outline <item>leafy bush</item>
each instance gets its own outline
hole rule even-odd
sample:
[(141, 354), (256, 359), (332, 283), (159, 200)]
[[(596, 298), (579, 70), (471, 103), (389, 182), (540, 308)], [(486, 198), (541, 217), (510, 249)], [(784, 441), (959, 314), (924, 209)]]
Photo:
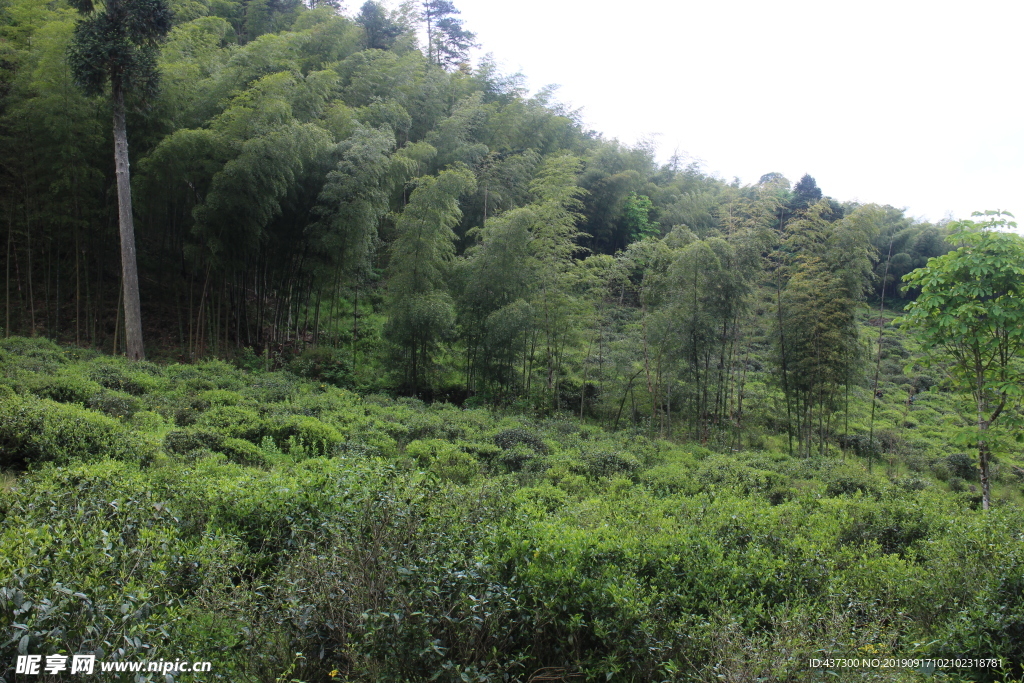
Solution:
[[(111, 360), (107, 360), (93, 365), (89, 374), (91, 379), (107, 389), (112, 389), (130, 394), (134, 396), (140, 396), (157, 388), (159, 384), (154, 378), (155, 370), (151, 370), (151, 373), (143, 372), (141, 365), (137, 363), (128, 368), (122, 363), (116, 363)], [(151, 364), (146, 364), (147, 369), (156, 368)]]
[(50, 340), (40, 337), (33, 338), (15, 337), (0, 339), (0, 365), (12, 365), (22, 370), (37, 373), (53, 373), (68, 362), (65, 354), (59, 346)]
[(102, 388), (99, 384), (74, 371), (63, 371), (55, 375), (37, 375), (31, 387), (32, 392), (40, 397), (64, 403), (75, 403), (87, 405), (92, 397), (101, 392)]
[(200, 401), (206, 405), (207, 409), (212, 406), (237, 406), (246, 402), (245, 398), (237, 392), (224, 389), (212, 389), (201, 392), (196, 398), (197, 401)]
[(229, 461), (242, 465), (251, 466), (263, 466), (268, 464), (267, 458), (262, 449), (249, 441), (228, 437), (222, 440), (215, 450), (225, 455)]
[(745, 495), (768, 492), (785, 483), (787, 477), (777, 472), (758, 469), (742, 463), (724, 455), (714, 455), (700, 463), (694, 478), (706, 488), (726, 489), (738, 492)]
[(858, 492), (865, 493), (872, 493), (877, 491), (877, 485), (874, 479), (862, 468), (853, 464), (833, 461), (826, 464), (822, 469), (820, 475), (825, 484), (826, 494), (830, 496), (850, 495)]
[(509, 450), (520, 444), (524, 445), (532, 449), (536, 454), (546, 454), (548, 450), (546, 445), (541, 437), (531, 431), (521, 428), (515, 428), (502, 431), (495, 435), (494, 440), (495, 445), (505, 450)]
[(81, 407), (33, 397), (12, 396), (0, 401), (0, 467), (15, 469), (31, 468), (44, 462), (66, 464), (76, 459), (91, 460), (107, 457), (149, 462), (155, 454), (155, 447), (144, 440), (131, 434), (116, 420)]
[(470, 455), (460, 450), (451, 450), (434, 457), (428, 470), (443, 480), (462, 485), (468, 484), (480, 475), (481, 469), (479, 462)]
[(267, 373), (253, 377), (251, 383), (244, 389), (240, 393), (261, 403), (272, 403), (281, 402), (289, 399), (297, 392), (297, 383), (294, 376), (281, 372)]
[(342, 387), (351, 386), (352, 376), (350, 360), (352, 354), (346, 354), (343, 350), (325, 346), (318, 346), (304, 351), (288, 363), (288, 370), (301, 377)]
[(343, 442), (343, 437), (335, 428), (315, 418), (306, 416), (291, 416), (277, 430), (275, 439), (279, 446), (287, 448), (290, 453), (298, 446), (309, 456), (327, 456), (335, 454)]
[(620, 474), (630, 475), (634, 473), (640, 468), (640, 464), (635, 457), (625, 451), (600, 451), (592, 453), (587, 453), (584, 457), (588, 473), (594, 477), (605, 477)]
[(224, 405), (215, 407), (198, 416), (194, 424), (198, 427), (214, 431), (229, 437), (245, 439), (254, 443), (261, 441), (264, 436), (272, 435), (277, 431), (271, 423), (260, 416), (255, 410), (239, 406), (228, 406)]
[(953, 453), (946, 457), (945, 463), (950, 473), (955, 476), (965, 480), (977, 479), (978, 474), (977, 466), (973, 458), (964, 453)]
[(203, 450), (219, 450), (225, 439), (223, 435), (217, 432), (198, 429), (169, 431), (165, 436), (163, 443), (165, 450), (173, 454), (184, 455)]
[(948, 479), (947, 484), (951, 492), (960, 493), (967, 491), (969, 488), (969, 484), (961, 477), (954, 476)]
[(538, 456), (537, 452), (525, 444), (514, 444), (516, 445), (502, 451), (502, 454), (498, 457), (498, 461), (510, 472), (518, 472), (522, 470), (532, 461)]
[(918, 477), (908, 477), (897, 478), (893, 480), (893, 484), (903, 490), (908, 491), (921, 491), (933, 485), (928, 480)]
[(415, 460), (418, 466), (426, 469), (436, 460), (446, 458), (453, 454), (462, 452), (459, 448), (450, 442), (440, 439), (428, 439), (426, 440), (415, 440), (409, 443), (404, 450), (405, 456)]
[(103, 390), (92, 397), (89, 402), (89, 407), (114, 418), (131, 418), (140, 408), (140, 401), (128, 393), (114, 390)]
[(160, 414), (152, 411), (140, 411), (133, 414), (129, 421), (132, 429), (145, 432), (156, 432), (160, 431), (165, 427), (166, 423)]

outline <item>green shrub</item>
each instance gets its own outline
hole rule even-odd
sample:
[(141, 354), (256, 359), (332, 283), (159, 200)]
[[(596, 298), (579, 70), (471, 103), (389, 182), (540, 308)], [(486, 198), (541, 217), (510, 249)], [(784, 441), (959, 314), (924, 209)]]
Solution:
[(131, 418), (140, 408), (140, 401), (128, 393), (115, 390), (103, 390), (92, 397), (89, 402), (89, 407), (114, 418)]
[(503, 453), (502, 449), (492, 444), (483, 442), (469, 442), (461, 445), (464, 450), (483, 462), (492, 462), (497, 460)]
[(225, 455), (229, 461), (239, 464), (249, 466), (263, 466), (268, 464), (266, 456), (261, 448), (246, 440), (227, 437), (222, 440), (216, 450)]
[(978, 472), (974, 459), (965, 453), (954, 453), (946, 457), (945, 463), (950, 473), (955, 476), (965, 480), (971, 480), (977, 478)]
[(350, 360), (351, 354), (336, 348), (324, 346), (318, 346), (304, 351), (288, 363), (288, 370), (301, 377), (341, 387), (351, 386), (352, 378)]
[(201, 392), (196, 398), (197, 401), (202, 401), (208, 408), (212, 406), (237, 406), (246, 402), (245, 398), (237, 392), (223, 389), (212, 389)]
[(967, 491), (969, 486), (966, 480), (960, 477), (954, 476), (948, 479), (947, 484), (951, 492), (960, 493)]
[(463, 485), (468, 484), (480, 475), (481, 468), (479, 463), (470, 455), (457, 449), (453, 449), (436, 456), (428, 469), (443, 480)]
[(37, 373), (52, 373), (68, 362), (64, 351), (55, 343), (48, 339), (40, 337), (35, 338), (12, 337), (0, 340), (0, 360), (5, 365), (12, 365), (22, 370)]
[[(120, 391), (136, 396), (140, 396), (159, 387), (159, 382), (152, 376), (157, 373), (156, 367), (149, 363), (143, 366), (137, 362), (126, 368), (124, 362), (116, 363), (110, 358), (93, 365), (90, 371), (90, 378), (105, 388)], [(145, 373), (144, 369), (151, 370)]]
[(414, 459), (418, 465), (423, 468), (427, 468), (436, 460), (457, 452), (461, 452), (459, 448), (453, 444), (447, 441), (439, 439), (429, 439), (425, 440), (414, 440), (407, 445), (404, 451), (406, 457)]
[(303, 450), (306, 455), (313, 457), (334, 455), (343, 442), (343, 438), (337, 429), (315, 418), (306, 416), (293, 416), (286, 419), (276, 432), (276, 442), (290, 453), (298, 446)]
[(39, 397), (48, 398), (61, 403), (76, 403), (84, 405), (88, 404), (92, 397), (101, 392), (102, 388), (99, 384), (73, 371), (63, 371), (54, 376), (38, 375), (30, 390)]
[(391, 457), (397, 454), (398, 450), (397, 441), (386, 433), (370, 430), (352, 434), (350, 439), (343, 446), (346, 452), (385, 457)]
[(532, 449), (536, 454), (546, 454), (548, 450), (546, 445), (541, 437), (531, 431), (521, 428), (515, 428), (502, 431), (495, 435), (494, 440), (495, 445), (505, 450), (509, 450), (520, 444), (524, 445)]
[(706, 488), (728, 489), (747, 495), (755, 493), (766, 493), (786, 483), (786, 477), (778, 472), (758, 469), (745, 464), (725, 455), (713, 455), (700, 463), (694, 478)]
[(928, 480), (918, 477), (913, 477), (909, 476), (900, 478), (894, 479), (892, 483), (899, 488), (905, 491), (921, 491), (929, 488), (932, 484)]
[(255, 410), (239, 406), (217, 406), (198, 416), (194, 424), (198, 427), (216, 431), (225, 436), (244, 439), (257, 444), (265, 436), (274, 434), (275, 430), (271, 423), (261, 417)]
[(691, 495), (700, 489), (693, 478), (691, 469), (681, 464), (673, 462), (655, 466), (639, 474), (640, 481), (652, 492), (660, 496), (667, 496), (679, 494)]
[(833, 461), (824, 463), (820, 472), (820, 477), (826, 486), (826, 494), (833, 497), (853, 494), (857, 492), (868, 493), (873, 493), (877, 491), (877, 484), (862, 467), (849, 463)]
[(75, 460), (94, 460), (104, 457), (150, 462), (157, 449), (144, 440), (127, 432), (118, 421), (80, 406), (31, 397), (12, 396), (0, 401), (0, 467), (15, 469), (31, 468), (45, 462), (65, 464)]
[(164, 438), (163, 444), (166, 451), (173, 454), (182, 455), (205, 449), (210, 450), (219, 450), (226, 437), (221, 434), (213, 431), (197, 429), (189, 429), (187, 430), (176, 430), (168, 432)]
[(139, 431), (150, 432), (160, 431), (166, 424), (164, 419), (159, 413), (144, 410), (134, 413), (130, 419), (130, 424), (132, 428)]
[(510, 472), (518, 472), (526, 468), (529, 463), (537, 458), (537, 452), (525, 444), (517, 444), (507, 449), (503, 450), (501, 454), (498, 458), (498, 462), (504, 466)]
[(244, 395), (263, 403), (276, 403), (288, 400), (297, 392), (298, 384), (295, 377), (288, 373), (280, 372), (274, 372), (254, 376), (250, 376), (251, 382), (245, 389), (239, 391)]
[(595, 477), (604, 477), (618, 475), (630, 475), (634, 473), (640, 468), (640, 464), (634, 456), (626, 452), (620, 451), (603, 451), (592, 453), (587, 453), (583, 458), (589, 475)]

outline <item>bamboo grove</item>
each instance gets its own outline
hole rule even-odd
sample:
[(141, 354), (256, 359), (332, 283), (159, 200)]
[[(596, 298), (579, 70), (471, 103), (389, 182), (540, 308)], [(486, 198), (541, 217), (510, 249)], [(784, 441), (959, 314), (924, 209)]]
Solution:
[[(824, 195), (809, 175), (795, 184), (773, 172), (751, 185), (723, 181), (681, 157), (658, 165), (651, 145), (627, 146), (585, 128), (549, 87), (530, 96), (520, 74), (503, 74), (489, 56), (473, 66), (465, 58), (473, 39), (446, 1), (389, 8), (371, 1), (351, 11), (326, 3), (279, 0), (173, 0), (173, 26), (158, 52), (159, 91), (127, 97), (144, 336), (151, 353), (191, 360), (227, 355), (269, 365), (304, 355), (331, 364), (339, 383), (369, 391), (389, 391), (445, 400), (566, 411), (616, 427), (633, 423), (653, 432), (738, 444), (751, 419), (788, 436), (790, 449), (809, 454), (837, 433), (851, 385), (865, 385), (872, 361), (858, 332), (857, 314), (868, 298), (900, 299), (899, 277), (947, 250), (943, 226), (917, 223), (895, 208), (837, 202)], [(3, 224), (4, 334), (48, 337), (121, 354), (125, 351), (116, 182), (111, 151), (110, 98), (86, 96), (67, 61), (79, 13), (64, 1), (5, 0), (0, 5), (0, 215)]]

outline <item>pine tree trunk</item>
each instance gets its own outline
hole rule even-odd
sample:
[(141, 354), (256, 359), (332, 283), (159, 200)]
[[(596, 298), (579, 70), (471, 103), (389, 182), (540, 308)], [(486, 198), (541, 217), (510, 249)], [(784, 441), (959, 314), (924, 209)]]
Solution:
[(141, 360), (145, 358), (143, 345), (140, 302), (132, 208), (125, 116), (124, 94), (120, 77), (113, 77), (112, 81), (113, 123), (115, 158), (119, 211), (119, 224), (121, 248), (124, 299), (126, 355), (131, 360)]

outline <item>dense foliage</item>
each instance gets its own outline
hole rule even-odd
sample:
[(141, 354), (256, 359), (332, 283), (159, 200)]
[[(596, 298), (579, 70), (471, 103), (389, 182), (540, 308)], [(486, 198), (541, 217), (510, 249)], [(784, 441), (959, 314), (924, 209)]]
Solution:
[[(538, 419), (401, 398), (365, 396), (287, 372), (244, 371), (215, 360), (195, 365), (141, 364), (18, 338), (0, 342), (0, 367), (8, 390), (0, 401), (0, 434), (5, 468), (28, 471), (6, 478), (0, 497), (0, 621), (5, 667), (20, 653), (96, 652), (102, 660), (210, 659), (214, 670), (196, 680), (279, 681), (284, 672), (301, 681), (522, 681), (544, 666), (594, 679), (632, 681), (817, 680), (825, 671), (807, 668), (809, 656), (1003, 656), (1004, 670), (973, 672), (992, 681), (1021, 662), (1024, 627), (1021, 483), (1007, 460), (996, 467), (994, 491), (1001, 503), (985, 514), (962, 480), (973, 470), (969, 457), (947, 455), (941, 436), (907, 443), (905, 431), (887, 422), (887, 471), (868, 474), (855, 450), (807, 459), (765, 448), (722, 453), (625, 432), (611, 433), (573, 418)], [(924, 393), (929, 411), (936, 426), (948, 417), (949, 399)], [(918, 680), (920, 673), (861, 670), (857, 679)], [(918, 405), (903, 421), (925, 418)]]
[[(503, 75), (489, 58), (469, 66), (464, 52), (473, 39), (448, 1), (391, 10), (368, 1), (350, 18), (327, 3), (175, 0), (173, 26), (157, 56), (148, 42), (143, 62), (157, 60), (160, 92), (128, 97), (144, 337), (151, 355), (189, 360), (245, 353), (266, 356), (275, 367), (308, 348), (334, 348), (353, 388), (580, 413), (615, 423), (649, 420), (662, 435), (679, 425), (706, 441), (741, 419), (740, 400), (752, 356), (769, 359), (779, 373), (793, 448), (808, 450), (828, 436), (831, 416), (861, 364), (853, 312), (867, 293), (899, 299), (899, 277), (947, 249), (943, 227), (915, 223), (894, 208), (837, 203), (807, 175), (795, 184), (772, 172), (750, 187), (727, 183), (678, 158), (659, 167), (649, 146), (628, 147), (589, 131), (545, 89), (529, 98), (518, 75)], [(5, 334), (38, 334), (119, 352), (126, 351), (121, 274), (117, 257), (115, 172), (110, 160), (109, 98), (88, 96), (76, 83), (76, 36), (92, 25), (63, 3), (8, 0), (0, 8), (3, 59), (0, 71), (0, 211), (4, 216)], [(424, 51), (417, 49), (417, 26), (430, 36)], [(823, 297), (830, 301), (826, 315), (815, 319)]]
[[(388, 7), (370, 0), (348, 15), (332, 0), (74, 0), (0, 0), (0, 215), (4, 292), (0, 365), (0, 658), (11, 667), (17, 655), (92, 652), (107, 660), (212, 659), (211, 681), (515, 681), (540, 671), (587, 680), (682, 681), (918, 680), (935, 672), (809, 669), (814, 656), (1003, 657), (1003, 670), (941, 668), (952, 680), (1020, 678), (1024, 652), (1023, 465), (1013, 443), (1020, 426), (1020, 237), (917, 222), (891, 206), (838, 202), (806, 175), (794, 184), (775, 172), (748, 186), (723, 181), (679, 157), (659, 165), (651, 147), (603, 139), (544, 89), (532, 96), (490, 58), (469, 64), (474, 37), (447, 0)], [(124, 320), (133, 316), (118, 248), (119, 203), (110, 120), (119, 105), (104, 90), (121, 62), (138, 68), (138, 88), (124, 92), (131, 153), (143, 331), (150, 362), (139, 362)], [(103, 65), (84, 58), (118, 35), (101, 9), (159, 13)], [(962, 360), (974, 352), (987, 360), (973, 387)]]

